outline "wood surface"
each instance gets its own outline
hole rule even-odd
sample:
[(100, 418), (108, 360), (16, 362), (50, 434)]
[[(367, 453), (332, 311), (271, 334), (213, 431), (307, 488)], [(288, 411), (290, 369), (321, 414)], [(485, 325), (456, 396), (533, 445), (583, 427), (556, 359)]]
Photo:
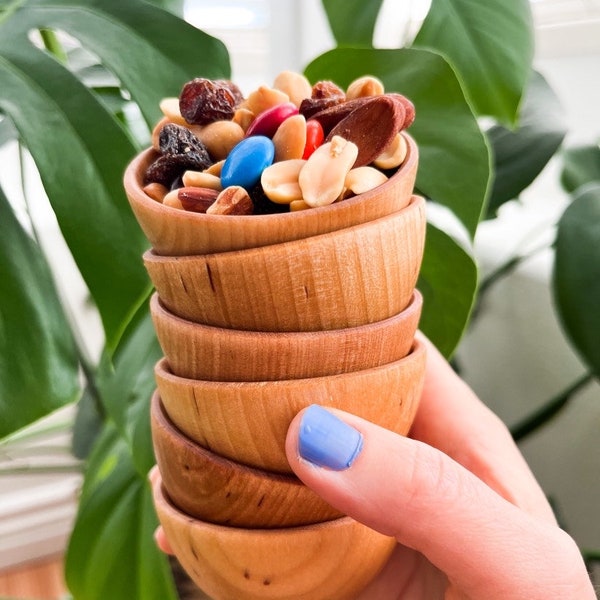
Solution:
[(286, 432), (293, 417), (302, 409), (313, 403), (348, 411), (400, 434), (407, 434), (415, 416), (422, 390), (425, 365), (425, 348), (422, 342), (416, 341), (413, 351), (406, 358), (376, 368), (328, 377), (266, 382), (213, 382), (179, 378), (171, 373), (165, 360), (159, 362), (154, 370), (163, 405), (172, 422), (191, 439), (219, 454), (232, 460), (255, 467), (285, 473), (291, 473), (284, 447)]
[(178, 559), (192, 579), (214, 600), (348, 600), (355, 597), (385, 565), (396, 544), (395, 539), (383, 535), (347, 517), (312, 526), (267, 530), (226, 527), (195, 520), (176, 510), (163, 493), (160, 476), (153, 481), (154, 502), (162, 525)]
[(62, 556), (54, 556), (46, 559), (19, 565), (7, 570), (0, 572), (0, 597), (5, 598), (24, 600), (58, 600), (64, 596), (67, 590), (64, 578), (64, 570)]
[(168, 256), (205, 254), (275, 244), (329, 232), (374, 220), (401, 209), (408, 203), (413, 192), (418, 164), (418, 149), (413, 139), (405, 133), (408, 144), (407, 157), (401, 168), (382, 186), (351, 199), (329, 206), (292, 213), (248, 216), (212, 215), (188, 212), (165, 206), (146, 195), (143, 190), (143, 181), (146, 168), (157, 155), (153, 150), (147, 150), (138, 155), (129, 165), (124, 176), (124, 186), (132, 209), (141, 227), (157, 254)]
[(248, 467), (224, 458), (193, 442), (176, 429), (164, 413), (159, 397), (155, 394), (152, 400), (151, 411), (152, 436), (157, 461), (165, 489), (174, 505), (187, 514), (210, 522), (242, 527), (265, 528), (298, 526), (330, 520), (343, 515), (329, 505), (294, 476), (277, 474)]
[(409, 205), (402, 210), (377, 220), (314, 237), (252, 249), (197, 256), (165, 257), (148, 250), (144, 255), (144, 263), (164, 306), (178, 316), (196, 322), (213, 326), (256, 331), (311, 331), (352, 327), (383, 320), (399, 313), (408, 305), (418, 277), (424, 250), (426, 222), (424, 199), (414, 195)]
[(200, 325), (178, 317), (163, 308), (156, 293), (149, 303), (155, 328), (160, 344), (173, 372), (182, 377), (205, 380), (228, 381), (262, 381), (326, 376), (371, 368), (399, 360), (410, 351), (421, 313), (422, 295), (415, 290), (408, 307), (393, 317), (360, 327), (310, 332), (255, 332)]

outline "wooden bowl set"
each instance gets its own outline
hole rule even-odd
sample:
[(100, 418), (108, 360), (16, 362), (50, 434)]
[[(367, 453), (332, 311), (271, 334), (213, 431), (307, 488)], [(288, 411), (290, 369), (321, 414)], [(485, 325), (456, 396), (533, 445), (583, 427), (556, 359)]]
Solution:
[(140, 154), (126, 170), (125, 187), (131, 206), (152, 247), (142, 257), (156, 290), (149, 307), (164, 356), (155, 367), (157, 388), (151, 400), (152, 435), (160, 476), (152, 485), (156, 510), (177, 558), (198, 586), (216, 600), (287, 599), (338, 600), (354, 598), (385, 564), (395, 544), (393, 539), (373, 531), (338, 512), (298, 480), (287, 463), (284, 446), (288, 425), (299, 411), (312, 404), (347, 410), (400, 434), (409, 432), (422, 390), (425, 362), (424, 345), (415, 339), (423, 296), (415, 288), (424, 250), (425, 200), (412, 194), (418, 161), (417, 147), (408, 135), (409, 154), (403, 165), (387, 182), (371, 191), (329, 206), (292, 213), (254, 216), (222, 216), (191, 213), (161, 205), (143, 192), (143, 173), (153, 157), (151, 150)]

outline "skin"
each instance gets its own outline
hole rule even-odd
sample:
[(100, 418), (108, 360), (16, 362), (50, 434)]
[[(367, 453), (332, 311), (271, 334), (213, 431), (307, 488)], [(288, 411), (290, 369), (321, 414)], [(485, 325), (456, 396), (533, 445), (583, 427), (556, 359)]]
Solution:
[[(398, 544), (388, 563), (379, 575), (355, 600), (548, 600), (595, 600), (596, 596), (576, 544), (557, 524), (547, 500), (503, 423), (483, 404), (430, 343), (424, 340), (428, 347), (426, 377), (420, 407), (409, 438), (399, 436), (348, 413), (335, 411), (336, 415), (362, 433), (364, 440), (362, 451), (348, 470), (334, 471), (313, 465), (298, 455), (298, 433), (302, 412), (295, 418), (288, 431), (286, 449), (289, 463), (302, 481), (343, 512), (381, 532), (396, 537)], [(156, 531), (157, 544), (165, 553), (171, 550), (161, 528)]]

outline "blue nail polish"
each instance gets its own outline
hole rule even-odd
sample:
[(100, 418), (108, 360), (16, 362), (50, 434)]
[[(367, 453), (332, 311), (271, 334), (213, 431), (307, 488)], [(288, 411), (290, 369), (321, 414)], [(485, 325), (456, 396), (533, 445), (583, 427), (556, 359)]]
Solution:
[(304, 413), (301, 421), (299, 435), (299, 453), (301, 457), (316, 465), (339, 471), (350, 467), (362, 449), (363, 441), (362, 435), (358, 431), (339, 419), (330, 412), (317, 405), (311, 405)]

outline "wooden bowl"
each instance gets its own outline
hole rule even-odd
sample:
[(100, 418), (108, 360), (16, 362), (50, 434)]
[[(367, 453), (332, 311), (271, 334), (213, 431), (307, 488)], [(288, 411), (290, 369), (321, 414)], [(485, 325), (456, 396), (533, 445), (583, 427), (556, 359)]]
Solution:
[(309, 238), (252, 249), (197, 256), (165, 257), (148, 250), (144, 255), (144, 263), (164, 306), (173, 313), (188, 320), (217, 327), (257, 331), (311, 331), (353, 327), (383, 320), (399, 313), (408, 305), (418, 277), (424, 250), (426, 224), (424, 199), (414, 195), (409, 205), (400, 211), (374, 221)]
[(257, 332), (227, 329), (198, 324), (175, 316), (164, 308), (156, 294), (151, 298), (150, 309), (158, 339), (172, 371), (179, 376), (195, 379), (223, 381), (259, 381), (318, 377), (365, 369), (396, 361), (405, 356), (411, 348), (421, 313), (422, 295), (415, 289), (409, 304), (403, 311), (388, 319), (363, 326), (336, 330), (301, 332)]
[(188, 212), (165, 206), (149, 197), (143, 190), (143, 179), (146, 168), (158, 155), (151, 149), (142, 152), (129, 164), (124, 177), (124, 186), (132, 209), (141, 227), (157, 254), (171, 256), (206, 254), (275, 244), (317, 235), (345, 228), (376, 219), (399, 210), (408, 204), (412, 194), (418, 165), (418, 149), (413, 139), (405, 133), (408, 144), (408, 155), (402, 166), (387, 182), (375, 189), (350, 199), (329, 206), (291, 213), (252, 216), (212, 215)]
[(196, 520), (177, 510), (164, 492), (160, 477), (153, 480), (153, 498), (158, 517), (175, 555), (194, 582), (214, 600), (348, 600), (356, 597), (381, 570), (388, 560), (396, 545), (395, 539), (381, 534), (347, 517), (315, 525), (266, 530), (229, 527)]
[(188, 515), (214, 523), (240, 527), (266, 528), (298, 526), (326, 521), (343, 516), (340, 512), (332, 507), (306, 486), (295, 476), (278, 474), (248, 467), (227, 459), (193, 442), (174, 426), (164, 411), (158, 393), (154, 393), (151, 404), (151, 421), (154, 450), (165, 490), (175, 506)]
[(155, 369), (156, 380), (164, 408), (170, 419), (187, 437), (223, 456), (244, 464), (271, 471), (286, 473), (292, 472), (285, 455), (285, 438), (288, 427), (294, 416), (311, 403), (348, 411), (402, 435), (407, 434), (416, 413), (422, 390), (425, 366), (425, 345), (416, 339), (412, 352), (399, 361), (378, 367), (335, 376), (265, 382), (215, 382), (180, 378), (172, 375), (165, 359), (158, 362)]

